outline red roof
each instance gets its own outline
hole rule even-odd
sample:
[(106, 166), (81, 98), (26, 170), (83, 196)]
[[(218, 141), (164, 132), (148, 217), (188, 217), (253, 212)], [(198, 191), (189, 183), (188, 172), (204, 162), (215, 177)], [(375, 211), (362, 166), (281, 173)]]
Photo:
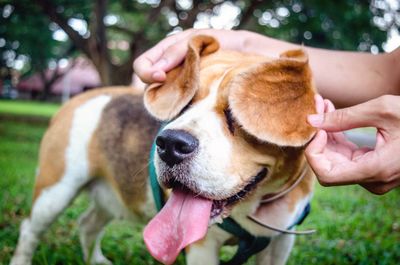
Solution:
[[(98, 73), (91, 63), (85, 59), (81, 58), (77, 58), (74, 66), (70, 70), (69, 67), (64, 68), (60, 68), (60, 72), (67, 71), (67, 73), (56, 81), (52, 88), (52, 93), (57, 94), (61, 94), (64, 92), (73, 95), (79, 93), (83, 91), (85, 87), (91, 88), (100, 86), (100, 79)], [(39, 72), (28, 77), (21, 80), (17, 85), (17, 89), (20, 91), (43, 91), (43, 85)], [(51, 69), (47, 69), (45, 73), (46, 77), (50, 78), (55, 70)]]

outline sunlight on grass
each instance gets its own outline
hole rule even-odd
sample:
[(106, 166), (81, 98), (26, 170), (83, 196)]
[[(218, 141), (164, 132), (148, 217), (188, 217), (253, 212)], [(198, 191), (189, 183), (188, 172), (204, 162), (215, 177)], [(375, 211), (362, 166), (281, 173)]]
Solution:
[(58, 104), (41, 102), (25, 101), (16, 101), (4, 100), (0, 100), (0, 113), (13, 114), (19, 115), (40, 116), (50, 117), (59, 109), (60, 105)]

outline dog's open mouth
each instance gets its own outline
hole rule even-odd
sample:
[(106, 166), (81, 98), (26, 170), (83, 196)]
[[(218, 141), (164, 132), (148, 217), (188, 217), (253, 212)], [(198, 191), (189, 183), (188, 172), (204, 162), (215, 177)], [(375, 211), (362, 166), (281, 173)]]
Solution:
[[(253, 191), (259, 182), (264, 179), (267, 174), (267, 169), (263, 168), (253, 177), (250, 180), (240, 191), (233, 195), (224, 199), (218, 200), (212, 200), (212, 206), (210, 216), (210, 224), (220, 221), (228, 215), (229, 215), (229, 209), (241, 200), (247, 197), (250, 192)], [(177, 190), (178, 189), (189, 193), (196, 194), (197, 192), (186, 186), (178, 181), (170, 180), (166, 183), (164, 183), (165, 186), (173, 190)], [(217, 220), (215, 220), (219, 217), (223, 217)], [(198, 196), (197, 194), (193, 196)]]
[[(254, 190), (258, 183), (266, 177), (267, 173), (267, 169), (263, 168), (257, 175), (252, 178), (250, 182), (245, 185), (244, 188), (234, 195), (227, 198), (223, 200), (215, 200), (213, 201), (211, 213), (210, 218), (212, 220), (219, 216), (223, 214), (225, 209), (229, 208), (241, 200), (243, 200), (250, 192)], [(227, 216), (222, 216), (225, 217)]]
[(189, 189), (178, 183), (173, 183), (171, 195), (163, 209), (149, 222), (144, 231), (144, 240), (146, 245), (153, 257), (165, 264), (172, 264), (183, 248), (190, 244), (203, 238), (207, 231), (211, 219), (218, 217), (228, 208), (247, 196), (267, 174), (267, 169), (263, 168), (241, 191), (232, 196), (222, 200), (211, 200), (195, 194)]

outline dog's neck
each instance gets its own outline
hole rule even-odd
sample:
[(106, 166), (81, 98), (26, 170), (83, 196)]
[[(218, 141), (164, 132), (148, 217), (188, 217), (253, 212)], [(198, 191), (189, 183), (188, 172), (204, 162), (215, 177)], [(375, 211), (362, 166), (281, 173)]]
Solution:
[(282, 188), (282, 190), (278, 192), (274, 193), (270, 193), (263, 195), (260, 201), (260, 204), (269, 203), (270, 203), (280, 198), (281, 198), (297, 187), (299, 183), (303, 180), (307, 173), (309, 169), (308, 167), (304, 167), (303, 169), (298, 176), (298, 177), (293, 178), (294, 181), (292, 183), (288, 182), (286, 186)]

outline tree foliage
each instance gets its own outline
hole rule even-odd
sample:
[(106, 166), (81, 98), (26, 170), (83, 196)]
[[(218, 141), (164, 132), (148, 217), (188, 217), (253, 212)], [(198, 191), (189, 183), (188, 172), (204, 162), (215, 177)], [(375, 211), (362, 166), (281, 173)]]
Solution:
[[(44, 92), (42, 96), (44, 100), (49, 92), (52, 86), (62, 75), (58, 70), (57, 62), (58, 60), (71, 54), (74, 50), (70, 42), (60, 42), (54, 39), (52, 28), (56, 27), (46, 16), (40, 15), (40, 10), (38, 6), (28, 1), (3, 1), (0, 10), (0, 41), (0, 75), (2, 80), (9, 79), (13, 68), (17, 68), (25, 74), (29, 74), (39, 72), (44, 86)], [(46, 76), (44, 72), (49, 66), (49, 62), (53, 62), (54, 69), (52, 76)], [(20, 69), (24, 61), (25, 63), (25, 69)]]
[[(370, 2), (362, 0), (330, 1), (306, 0), (284, 0), (270, 2), (264, 7), (266, 11), (257, 13), (258, 23), (254, 23), (254, 27), (258, 31), (270, 36), (309, 46), (333, 49), (370, 51), (371, 47), (374, 46), (382, 50), (381, 45), (386, 39), (386, 32), (381, 30), (372, 23), (373, 19), (373, 14), (370, 10)], [(274, 18), (279, 23), (277, 28), (270, 22), (265, 26), (261, 25), (266, 23), (263, 19), (263, 15), (272, 17), (271, 22)]]
[[(386, 30), (373, 24), (374, 15), (370, 10), (370, 2), (361, 0), (320, 1), (314, 0), (278, 0), (272, 1), (250, 0), (233, 1), (177, 0), (93, 0), (1, 0), (0, 13), (0, 42), (3, 68), (11, 65), (3, 60), (10, 51), (15, 52), (15, 56), (26, 55), (35, 69), (45, 68), (51, 60), (70, 54), (75, 49), (91, 60), (98, 71), (103, 85), (129, 84), (132, 76), (132, 62), (136, 57), (172, 31), (183, 30), (194, 26), (211, 27), (223, 27), (252, 30), (280, 39), (312, 46), (338, 49), (367, 51), (381, 49), (383, 43), (386, 39)], [(223, 25), (214, 22), (223, 15), (231, 15), (231, 22)], [(66, 41), (56, 41), (53, 34), (60, 33), (60, 29), (66, 33), (67, 37)], [(4, 9), (11, 7), (11, 13)], [(230, 14), (222, 14), (229, 9)], [(1, 46), (3, 38), (6, 44)], [(77, 23), (82, 26), (77, 28)]]

